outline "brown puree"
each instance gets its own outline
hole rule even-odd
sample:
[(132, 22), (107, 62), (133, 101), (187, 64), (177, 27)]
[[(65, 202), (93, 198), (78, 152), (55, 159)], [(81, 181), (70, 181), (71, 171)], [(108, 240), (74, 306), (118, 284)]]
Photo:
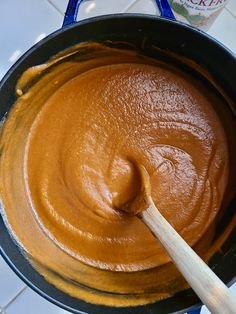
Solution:
[(32, 263), (46, 278), (60, 289), (72, 295), (94, 303), (108, 304), (117, 306), (143, 304), (168, 296), (185, 287), (185, 283), (158, 242), (139, 218), (123, 214), (115, 209), (135, 197), (140, 187), (140, 179), (133, 161), (143, 164), (151, 176), (153, 199), (162, 213), (188, 243), (204, 256), (209, 252), (214, 232), (214, 221), (220, 208), (228, 180), (229, 166), (227, 140), (221, 122), (213, 107), (220, 105), (220, 100), (210, 91), (192, 77), (171, 66), (142, 56), (135, 52), (114, 49), (95, 44), (79, 46), (53, 59), (47, 64), (30, 69), (24, 73), (17, 87), (18, 99), (4, 125), (0, 144), (3, 152), (0, 160), (1, 192), (5, 220), (13, 235)]

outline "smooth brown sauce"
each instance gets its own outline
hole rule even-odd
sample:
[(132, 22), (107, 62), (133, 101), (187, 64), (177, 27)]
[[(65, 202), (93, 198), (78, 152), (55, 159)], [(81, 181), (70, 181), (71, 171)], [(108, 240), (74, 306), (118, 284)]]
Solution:
[[(115, 209), (135, 197), (140, 187), (140, 178), (133, 161), (143, 164), (150, 175), (153, 199), (163, 215), (189, 244), (204, 256), (209, 250), (214, 232), (213, 223), (220, 208), (228, 180), (229, 167), (227, 142), (223, 127), (213, 107), (219, 100), (199, 82), (179, 70), (139, 55), (135, 52), (121, 51), (90, 43), (98, 52), (97, 58), (82, 58), (74, 48), (68, 61), (63, 55), (42, 66), (32, 69), (25, 73), (17, 87), (20, 96), (4, 126), (1, 142), (3, 153), (0, 161), (1, 171), (1, 190), (5, 218), (19, 244), (23, 247), (33, 264), (48, 280), (71, 295), (96, 303), (115, 305), (133, 305), (147, 303), (167, 296), (183, 288), (185, 283), (157, 240), (139, 218), (122, 214)], [(84, 289), (83, 285), (97, 290)], [(118, 293), (113, 295), (108, 292)]]

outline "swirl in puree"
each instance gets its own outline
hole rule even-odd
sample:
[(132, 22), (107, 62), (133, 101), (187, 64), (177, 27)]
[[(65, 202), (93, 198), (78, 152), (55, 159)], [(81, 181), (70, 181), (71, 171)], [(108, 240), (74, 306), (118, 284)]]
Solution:
[[(135, 52), (110, 48), (96, 44), (89, 44), (88, 52), (81, 58), (77, 48), (52, 60), (47, 64), (28, 70), (23, 76), (18, 85), (19, 98), (4, 124), (1, 145), (3, 152), (0, 163), (2, 180), (1, 191), (5, 219), (14, 236), (33, 264), (48, 280), (66, 292), (91, 302), (114, 305), (131, 305), (147, 303), (176, 292), (186, 285), (158, 241), (138, 217), (124, 214), (116, 210), (136, 196), (140, 189), (140, 175), (134, 163), (142, 164), (150, 175), (153, 200), (163, 215), (187, 242), (203, 256), (210, 246), (213, 233), (208, 230), (219, 210), (228, 180), (228, 153), (226, 137), (214, 106), (219, 100), (193, 77), (170, 65), (142, 56)], [(93, 51), (97, 51), (97, 58), (91, 58)], [(99, 298), (93, 289), (99, 291)]]

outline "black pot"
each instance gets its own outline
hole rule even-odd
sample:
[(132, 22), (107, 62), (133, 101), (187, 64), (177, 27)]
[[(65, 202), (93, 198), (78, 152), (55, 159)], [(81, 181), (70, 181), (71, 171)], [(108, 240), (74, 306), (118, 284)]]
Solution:
[[(190, 59), (204, 67), (218, 84), (231, 99), (236, 100), (236, 57), (221, 44), (206, 34), (196, 29), (173, 20), (172, 14), (168, 7), (159, 5), (163, 14), (172, 19), (172, 20), (158, 17), (136, 14), (122, 14), (105, 16), (93, 18), (64, 27), (39, 42), (28, 51), (15, 63), (2, 80), (0, 86), (0, 119), (6, 116), (16, 99), (15, 92), (16, 83), (24, 71), (30, 67), (46, 62), (57, 53), (80, 42), (89, 41), (102, 42), (108, 40), (115, 42), (119, 41), (132, 43), (145, 54), (164, 59), (168, 62), (177, 62), (159, 52), (153, 52), (151, 48), (153, 45), (162, 49)], [(199, 308), (201, 304), (194, 292), (190, 288), (167, 299), (149, 305), (126, 308), (115, 308), (90, 304), (78, 299), (74, 298), (59, 290), (46, 281), (40, 274), (36, 272), (21, 253), (5, 226), (0, 216), (0, 252), (9, 265), (23, 281), (42, 296), (59, 306), (74, 313), (96, 313), (103, 314), (120, 313), (162, 313), (185, 312), (189, 310)], [(235, 280), (236, 270), (236, 227), (219, 251), (210, 259), (210, 266), (223, 281), (229, 285)], [(81, 0), (69, 2), (64, 24), (69, 24), (75, 21), (76, 12)], [(225, 227), (234, 214), (236, 206), (236, 198), (234, 198), (217, 228), (218, 232)], [(236, 120), (236, 106), (230, 109)]]

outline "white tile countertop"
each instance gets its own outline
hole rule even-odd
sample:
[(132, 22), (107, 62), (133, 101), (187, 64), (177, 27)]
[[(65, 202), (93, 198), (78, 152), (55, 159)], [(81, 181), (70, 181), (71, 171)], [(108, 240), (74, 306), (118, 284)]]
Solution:
[[(60, 28), (62, 24), (64, 13), (69, 0), (0, 0), (0, 79), (17, 59), (28, 49), (34, 44), (52, 32)], [(12, 271), (0, 256), (0, 314), (64, 314), (69, 312), (61, 309), (47, 301), (34, 292), (23, 283)], [(116, 1), (98, 0), (96, 1), (87, 1), (82, 4), (78, 16), (79, 20), (90, 17), (103, 14), (125, 12), (154, 14), (158, 13), (154, 0), (122, 0)], [(227, 6), (211, 28), (209, 34), (219, 40), (236, 54), (236, 0), (231, 0)], [(201, 313), (209, 313), (205, 307), (203, 307)], [(236, 283), (232, 289), (236, 294)]]

